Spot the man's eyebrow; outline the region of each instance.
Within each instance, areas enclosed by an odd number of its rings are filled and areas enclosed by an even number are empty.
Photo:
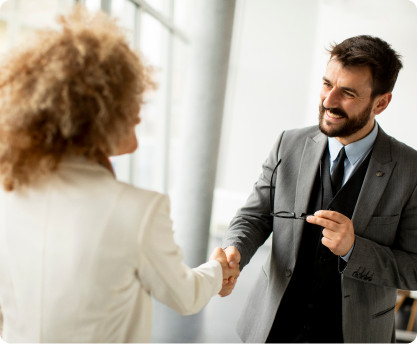
[[[352,93],[358,96],[359,96],[358,90],[357,92],[354,88],[346,87],[341,87],[342,89]],[[332,83],[325,77],[323,77],[323,80],[331,85]]]
[[[330,80],[329,80],[324,76],[323,75],[323,80],[328,83],[331,84]]]

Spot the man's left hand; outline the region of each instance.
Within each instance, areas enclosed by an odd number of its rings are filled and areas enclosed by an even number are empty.
[[[344,256],[347,254],[352,247],[355,241],[355,235],[352,221],[344,215],[334,211],[320,210],[315,213],[314,216],[309,216],[306,220],[310,223],[318,225],[324,228],[322,241],[323,245],[329,248],[335,255]]]

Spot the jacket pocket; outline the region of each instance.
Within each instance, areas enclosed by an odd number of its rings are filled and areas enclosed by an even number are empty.
[[[398,213],[397,215],[372,217],[369,222],[368,225],[369,226],[381,226],[395,224],[399,222],[400,216]]]
[[[387,309],[377,313],[372,316],[372,319],[375,319],[381,317],[394,310],[395,306],[395,305]]]
[[[364,238],[371,240],[381,245],[387,246],[391,246],[394,242],[398,226],[400,219],[400,215],[391,215],[393,216],[372,217],[369,222],[363,234]]]

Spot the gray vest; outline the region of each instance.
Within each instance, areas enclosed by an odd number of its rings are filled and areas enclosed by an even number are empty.
[[[341,276],[338,270],[344,267],[337,265],[345,263],[324,246],[321,242],[323,228],[306,222],[303,231],[299,253],[292,277],[278,309],[272,328],[266,342],[329,342],[334,343],[343,342],[342,323],[342,309]],[[336,211],[352,219],[352,217],[367,169],[370,161],[371,152],[368,156],[335,196],[333,196],[331,184],[329,151],[327,147],[322,157],[323,175],[323,208]],[[311,214],[320,209],[321,187],[320,177],[318,168],[311,198],[309,202],[308,213]]]

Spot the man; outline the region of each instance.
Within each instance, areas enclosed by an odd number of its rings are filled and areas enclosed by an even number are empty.
[[[356,36],[332,47],[320,94],[319,126],[282,132],[263,167],[263,171],[244,207],[238,211],[229,228],[222,243],[231,266],[240,264],[241,270],[273,231],[272,250],[249,297],[238,325],[238,332],[244,342],[395,342],[394,311],[397,289],[417,289],[417,151],[387,135],[377,123],[374,117],[385,110],[391,101],[393,88],[402,65],[399,55],[384,40],[369,36]],[[224,281],[221,296],[229,295],[237,281]]]

